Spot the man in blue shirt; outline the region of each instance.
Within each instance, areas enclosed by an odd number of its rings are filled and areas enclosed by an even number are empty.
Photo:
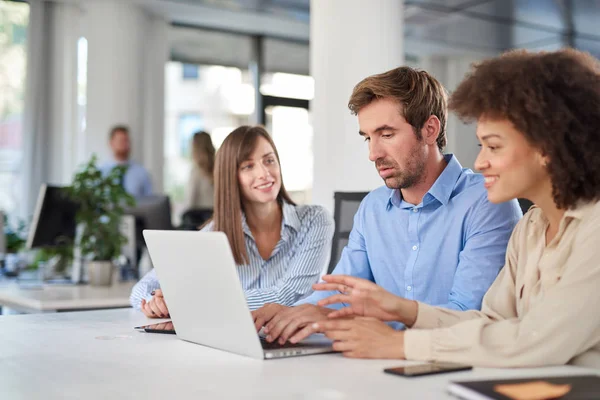
[[[348,106],[358,117],[361,136],[368,142],[369,154],[385,184],[365,197],[356,213],[349,241],[333,274],[344,274],[371,280],[390,292],[402,297],[458,310],[479,309],[484,295],[504,264],[505,252],[511,232],[522,215],[516,200],[496,205],[488,202],[483,176],[463,168],[453,154],[444,155],[447,102],[445,89],[428,73],[401,66],[385,73],[366,78],[355,87]],[[253,312],[256,328],[264,327],[268,340],[283,343],[296,331],[311,323],[327,318],[332,309],[315,305],[317,301],[334,294],[330,292],[315,292],[292,307],[269,304]]]
[[[113,160],[102,165],[99,168],[103,175],[107,175],[112,169],[118,165],[127,165],[127,169],[122,183],[126,191],[134,197],[139,197],[150,196],[152,193],[152,185],[149,173],[144,167],[130,160],[131,144],[129,136],[129,130],[127,126],[120,125],[112,128],[110,134],[109,142],[113,155]]]

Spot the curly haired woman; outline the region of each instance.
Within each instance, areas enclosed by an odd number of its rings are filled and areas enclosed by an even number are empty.
[[[505,266],[485,296],[481,311],[453,311],[394,296],[371,282],[343,276],[325,277],[326,283],[315,285],[315,289],[340,290],[341,294],[322,300],[320,305],[344,302],[349,306],[329,315],[333,318],[352,315],[369,318],[320,322],[297,334],[292,341],[311,332],[320,331],[336,341],[334,348],[352,357],[375,358],[405,358],[411,360],[446,361],[491,367],[518,367],[569,364],[600,367],[600,228],[600,66],[593,56],[571,49],[548,53],[512,52],[477,64],[451,97],[450,108],[465,120],[477,120],[477,135],[482,147],[475,166],[483,172],[489,200],[498,203],[515,198],[527,198],[535,204],[517,225],[509,242]],[[397,320],[412,328],[406,331],[393,330],[381,321]]]

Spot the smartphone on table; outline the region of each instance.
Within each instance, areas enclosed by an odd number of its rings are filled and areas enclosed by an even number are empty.
[[[471,370],[474,367],[466,365],[453,363],[426,363],[428,364],[423,364],[390,368],[384,369],[385,374],[386,373],[408,377],[413,377],[443,373],[452,372]]]
[[[136,330],[149,333],[175,334],[176,334],[172,321],[163,322],[135,327],[133,328]]]

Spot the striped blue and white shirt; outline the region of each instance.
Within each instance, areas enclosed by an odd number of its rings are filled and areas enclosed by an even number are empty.
[[[334,221],[328,212],[321,206],[310,205],[294,206],[284,202],[281,232],[281,237],[269,258],[265,261],[259,253],[257,245],[247,224],[245,216],[241,220],[250,264],[237,266],[237,271],[250,309],[254,310],[268,303],[291,305],[310,294],[312,290],[312,284],[317,282],[329,261],[334,225]],[[132,289],[130,301],[134,308],[140,309],[142,299],[150,300],[152,291],[160,288],[155,271],[151,270]],[[212,224],[208,224],[202,231],[212,231]]]

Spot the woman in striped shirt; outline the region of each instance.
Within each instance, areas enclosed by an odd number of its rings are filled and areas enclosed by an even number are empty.
[[[312,292],[311,285],[316,282],[328,263],[334,223],[327,211],[319,206],[297,206],[290,198],[283,184],[279,158],[274,142],[263,127],[242,126],[230,133],[217,153],[214,172],[215,190],[215,205],[213,219],[201,230],[206,231],[222,231],[227,235],[236,264],[239,277],[250,309],[256,309],[267,303],[290,305]],[[133,307],[142,310],[147,317],[165,317],[169,312],[153,269],[138,282],[132,290],[130,301]]]

